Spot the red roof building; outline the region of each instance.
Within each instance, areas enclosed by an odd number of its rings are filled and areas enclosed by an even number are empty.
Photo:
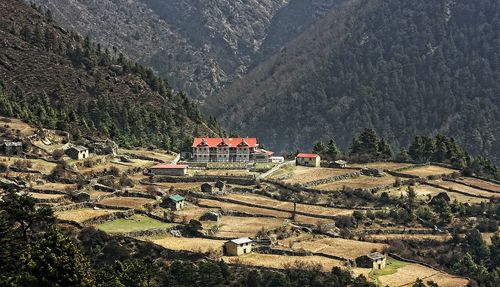
[[[195,138],[192,145],[193,151],[193,160],[197,162],[246,162],[255,161],[255,157],[259,146],[256,138]]]
[[[300,153],[295,157],[300,158],[314,158],[319,157],[321,156],[317,154],[307,153]]]
[[[313,167],[320,167],[320,155],[316,154],[306,153],[299,153],[296,157],[296,163],[297,165]]]

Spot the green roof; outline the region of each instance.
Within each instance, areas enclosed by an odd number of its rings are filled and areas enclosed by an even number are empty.
[[[177,194],[175,195],[173,195],[169,197],[172,200],[176,202],[182,201],[186,199],[185,198]]]

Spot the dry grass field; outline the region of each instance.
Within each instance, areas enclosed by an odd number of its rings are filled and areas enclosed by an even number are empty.
[[[243,212],[277,217],[283,219],[288,219],[292,216],[290,212],[278,211],[263,208],[251,207],[239,204],[228,203],[214,200],[200,199],[199,203],[206,206],[222,208],[228,210],[235,210]],[[331,220],[307,216],[297,215],[296,217],[296,221],[299,222],[313,224],[328,222],[332,221]]]
[[[401,267],[394,273],[386,275],[382,275],[378,277],[380,283],[384,286],[404,286],[406,285],[411,286],[415,282],[417,278],[423,279],[424,282],[430,281],[434,281],[441,287],[454,287],[465,286],[469,281],[463,278],[456,277],[446,273],[437,271],[428,267],[419,264],[415,264],[411,263]]]
[[[284,210],[293,211],[293,202],[281,201],[273,199],[263,196],[251,194],[245,194],[235,193],[224,196],[226,198],[259,205],[269,207],[279,208]],[[346,209],[333,208],[313,205],[303,204],[297,204],[297,211],[305,212],[313,214],[322,215],[351,215],[354,210]]]
[[[374,163],[354,164],[350,165],[351,167],[362,168],[366,167],[368,168],[372,168],[386,170],[395,170],[403,168],[411,167],[413,165],[408,163],[387,162],[372,162]]]
[[[234,238],[247,237],[254,237],[256,233],[263,229],[267,230],[276,228],[282,226],[284,223],[282,219],[269,218],[255,217],[242,217],[226,216],[222,216],[218,224],[218,232],[213,235],[219,237],[230,237]],[[216,223],[213,222],[203,222],[204,229],[208,229]]]
[[[37,185],[33,186],[34,188],[44,190],[48,190],[67,191],[72,191],[77,189],[77,184],[71,184],[57,183],[47,182],[41,185]]]
[[[82,209],[78,209],[65,211],[61,211],[55,212],[55,216],[60,219],[78,222],[82,222],[86,220],[90,219],[106,214],[117,212],[119,210],[99,209],[95,210],[91,208],[84,208]]]
[[[212,250],[221,250],[226,240],[216,240],[201,238],[193,238],[175,237],[168,235],[159,235],[158,236],[144,237],[137,238],[144,241],[149,241],[168,249],[177,250],[184,250],[194,252],[203,253]]]
[[[417,167],[402,171],[400,172],[402,173],[416,176],[421,177],[426,177],[436,175],[436,176],[450,174],[451,174],[458,171],[456,170],[438,166],[431,165],[427,165],[425,166]]]
[[[327,168],[316,168],[300,166],[296,166],[293,170],[293,175],[289,178],[282,180],[286,183],[293,184],[305,184],[305,183],[317,180],[329,178],[345,174],[351,173],[354,171],[345,169]]]
[[[376,251],[382,252],[389,247],[387,244],[375,243],[338,238],[334,238],[323,236],[304,235],[297,237],[291,237],[279,242],[284,245],[283,246],[295,249],[303,249],[312,252],[319,252],[331,255],[352,259],[354,259],[360,256]]]
[[[160,228],[166,228],[171,227],[177,225],[175,224],[162,222],[158,220],[142,215],[136,214],[129,218],[123,218],[105,222],[94,226],[96,228],[108,233],[121,233],[137,231],[153,229]]]
[[[468,194],[474,196],[474,195],[487,197],[488,198],[500,198],[500,193],[490,192],[483,190],[474,188],[461,184],[449,181],[439,180],[434,180],[436,181],[432,181],[432,183],[436,184],[445,189],[451,189]]]
[[[423,201],[428,201],[430,197],[436,196],[438,194],[442,192],[446,192],[452,201],[456,200],[462,203],[474,203],[474,204],[488,201],[488,199],[480,198],[466,195],[455,192],[451,192],[446,189],[438,188],[427,185],[418,185],[414,187],[414,189],[417,195],[417,199]],[[400,197],[401,194],[406,195],[407,193],[407,186],[402,186],[404,187],[395,188],[388,190],[389,194],[394,197]]]
[[[109,197],[111,198],[106,198],[100,201],[99,203],[107,205],[123,207],[131,208],[136,209],[144,209],[145,204],[154,204],[155,200],[147,198],[133,197]]]
[[[357,189],[368,189],[383,186],[389,185],[394,183],[396,178],[390,175],[386,174],[385,176],[379,177],[364,176],[364,175],[354,178],[344,180],[336,181],[331,183],[320,185],[313,187],[316,189],[328,191],[337,191],[342,190],[344,186],[348,188]]]
[[[491,182],[473,178],[465,177],[457,179],[457,180],[464,183],[476,186],[490,190],[500,193],[500,185]]]
[[[174,212],[176,216],[175,220],[174,221],[179,223],[188,222],[192,219],[196,219],[197,220],[204,214],[212,210],[219,210],[216,208],[204,208],[192,205],[188,203],[187,203],[185,208],[182,209]]]
[[[19,119],[13,118],[7,118],[4,117],[0,118],[0,125],[8,129],[12,134],[16,135],[16,134],[22,137],[26,137],[35,133],[36,129]]]
[[[100,191],[94,190],[89,190],[91,191],[86,191],[90,196],[91,200],[96,200],[98,196],[109,194],[109,192]]]
[[[267,267],[269,268],[284,269],[289,266],[296,264],[320,264],[324,272],[329,272],[334,266],[343,267],[344,263],[341,261],[325,257],[317,256],[292,256],[269,254],[263,254],[251,253],[237,257],[232,257],[224,256],[223,259],[226,263],[240,264],[252,266]]]
[[[145,156],[150,158],[154,158],[164,162],[171,162],[174,158],[175,160],[175,155],[160,151],[153,151],[141,149],[124,149],[120,148],[119,150],[118,148],[118,154],[135,154],[141,156]]]
[[[27,160],[27,161],[31,162],[32,166],[31,169],[37,170],[41,172],[43,174],[50,174],[53,169],[56,165],[55,163],[45,161],[41,159],[25,159],[14,157],[12,157],[0,156],[0,162],[2,162],[8,165],[13,165],[16,161],[20,160],[23,161]]]
[[[432,240],[442,242],[452,239],[451,235],[445,234],[374,234],[372,235],[368,235],[365,239],[369,241],[399,240]]]
[[[61,199],[65,197],[66,197],[66,195],[60,194],[48,194],[40,193],[28,192],[28,195],[36,199],[40,199],[44,200],[51,199]]]

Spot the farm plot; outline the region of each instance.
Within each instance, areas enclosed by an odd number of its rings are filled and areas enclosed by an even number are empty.
[[[147,198],[135,197],[109,197],[111,198],[106,198],[100,201],[99,202],[99,203],[112,206],[123,207],[134,209],[144,209],[145,205],[149,204],[151,205],[153,204],[157,201],[152,199]]]
[[[291,212],[278,211],[264,208],[252,207],[247,206],[239,204],[229,203],[218,201],[216,200],[200,199],[198,203],[205,206],[221,208],[227,210],[234,210],[249,213],[275,217],[283,219],[287,219],[291,218]],[[309,216],[297,215],[295,221],[304,223],[315,224],[327,222],[332,221],[330,220],[321,218],[317,218]]]
[[[282,226],[284,223],[282,219],[271,218],[253,217],[244,217],[226,216],[222,216],[218,223],[210,222],[203,222],[203,226],[206,231],[215,225],[218,225],[218,231],[213,235],[216,237],[227,238],[254,237],[256,233],[263,229],[268,230],[276,228]]]
[[[217,208],[204,208],[192,205],[193,204],[187,203],[185,207],[185,208],[182,209],[174,212],[175,216],[175,217],[174,221],[180,223],[188,223],[191,219],[195,219],[197,220],[204,214],[210,211],[217,210]]]
[[[382,252],[389,247],[387,244],[366,242],[346,239],[325,237],[321,236],[317,237],[310,235],[306,235],[304,236],[294,237],[288,238],[280,242],[285,246],[294,249],[301,249],[312,252],[319,252],[330,255],[337,256],[354,260],[358,257],[375,251]]]
[[[12,157],[0,156],[0,162],[2,162],[8,165],[12,165],[17,161],[21,160],[22,161],[27,161],[31,163],[31,169],[36,170],[42,173],[43,174],[50,174],[53,169],[56,165],[55,163],[46,161],[41,159],[22,159],[14,157]]]
[[[468,184],[483,188],[496,192],[500,193],[500,185],[495,183],[483,180],[472,178],[467,177],[463,177],[456,180],[467,184]]]
[[[156,235],[158,236],[143,237],[137,238],[144,241],[149,241],[168,249],[177,250],[182,250],[194,252],[198,253],[202,253],[207,252],[211,250],[218,250],[222,251],[222,247],[226,240],[216,240],[201,238],[193,238],[175,237],[168,235]]]
[[[500,198],[500,193],[489,192],[484,190],[474,188],[458,183],[449,181],[439,180],[434,180],[436,181],[432,181],[432,183],[436,184],[443,188],[460,192],[473,196],[480,196],[488,198]]]
[[[292,176],[288,178],[283,180],[285,183],[294,184],[305,184],[305,183],[317,180],[324,179],[346,174],[354,172],[351,170],[331,168],[315,168],[299,166],[295,166],[297,167],[293,171]]]
[[[372,234],[374,235],[369,235],[365,237],[366,240],[373,241],[397,240],[431,240],[435,241],[444,242],[449,240],[452,238],[451,235],[445,234]]]
[[[465,203],[479,203],[483,202],[488,201],[488,199],[480,198],[474,196],[470,196],[455,192],[451,192],[447,189],[439,188],[427,185],[418,185],[414,187],[417,197],[417,199],[423,201],[427,201],[431,198],[442,192],[446,192],[450,198],[451,201],[457,200],[458,202]],[[401,188],[396,188],[389,190],[389,194],[394,197],[400,197],[401,194],[406,195],[407,193],[407,187],[399,187]]]
[[[321,265],[323,271],[327,272],[331,271],[334,266],[343,267],[345,262],[325,257],[319,256],[292,256],[269,254],[265,254],[251,253],[236,257],[229,257],[227,256],[223,257],[223,260],[228,263],[248,265],[251,266],[266,267],[271,268],[282,269],[286,268],[295,264],[308,264]]]
[[[121,149],[122,148],[118,149],[118,154],[129,154],[147,157],[149,158],[153,158],[163,162],[170,162],[175,159],[175,155],[170,154],[166,152],[158,151],[153,151],[141,149]]]
[[[121,233],[153,229],[162,228],[166,228],[175,226],[176,224],[162,222],[158,220],[142,215],[136,214],[129,218],[125,218],[109,221],[96,225],[94,227],[108,233]]]
[[[14,134],[18,134],[19,136],[26,137],[34,134],[36,130],[36,129],[21,120],[14,118],[8,118],[2,117],[0,120],[1,125],[7,129],[12,133]]]
[[[28,192],[28,195],[36,199],[45,200],[57,200],[62,199],[66,197],[66,195],[60,194],[46,194],[42,193]]]
[[[396,178],[390,175],[386,175],[381,177],[377,177],[365,176],[364,175],[357,177],[344,180],[336,181],[331,183],[320,185],[313,187],[316,189],[327,191],[341,191],[344,187],[354,189],[368,189],[385,186],[389,185],[394,183]]]
[[[431,281],[436,282],[439,286],[452,287],[464,286],[469,282],[466,279],[450,275],[419,264],[403,262],[390,258],[387,262],[387,267],[381,270],[377,270],[371,273],[382,286],[398,286],[411,285],[419,278],[424,280],[424,282]]]
[[[293,211],[293,202],[281,201],[273,199],[263,196],[251,194],[244,194],[234,193],[223,197],[226,198],[231,199],[263,206],[266,207],[270,207],[282,209],[291,212]],[[297,211],[306,212],[311,214],[324,215],[331,215],[335,216],[340,215],[351,215],[354,210],[346,209],[333,208],[313,205],[303,204],[297,204]]]
[[[118,211],[119,210],[101,209],[83,208],[81,209],[70,210],[64,211],[59,211],[55,212],[55,216],[60,219],[65,220],[78,222],[80,223],[85,221],[91,219],[107,214],[110,214]]]
[[[372,163],[356,164],[352,164],[351,167],[362,168],[366,167],[368,168],[372,168],[386,170],[394,170],[411,167],[413,165],[408,163],[387,162],[374,162]]]
[[[453,173],[458,171],[453,169],[432,165],[425,165],[427,166],[423,166],[412,168],[407,170],[401,171],[401,173],[426,178],[424,177],[432,176],[436,176],[452,174]]]
[[[36,189],[45,190],[55,190],[64,192],[69,191],[73,191],[77,189],[77,184],[70,184],[46,182],[47,183],[45,183],[41,185],[38,185],[32,186]]]

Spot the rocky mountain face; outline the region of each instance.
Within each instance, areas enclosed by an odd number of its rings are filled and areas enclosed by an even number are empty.
[[[227,84],[240,77],[259,62],[268,58],[281,48],[284,44],[295,37],[320,18],[341,0],[254,0],[250,1],[238,0],[122,0],[37,0],[31,1],[50,10],[54,19],[67,29],[71,29],[90,37],[116,53],[122,53],[141,63],[151,67],[162,77],[167,78],[171,87],[184,91],[193,98],[200,100],[211,97]]]
[[[242,79],[235,81],[218,96],[208,100],[206,106],[208,112],[219,116],[219,120],[229,129],[257,136],[264,142],[278,150],[311,149],[314,140],[335,138],[342,148],[347,149],[353,137],[365,127],[371,127],[390,142],[395,150],[408,145],[415,135],[443,133],[454,137],[473,154],[486,155],[498,162],[500,158],[500,56],[498,48],[500,12],[499,0],[471,1],[462,0],[452,1],[351,0],[339,6],[301,35],[287,44],[278,54],[259,64]]]

